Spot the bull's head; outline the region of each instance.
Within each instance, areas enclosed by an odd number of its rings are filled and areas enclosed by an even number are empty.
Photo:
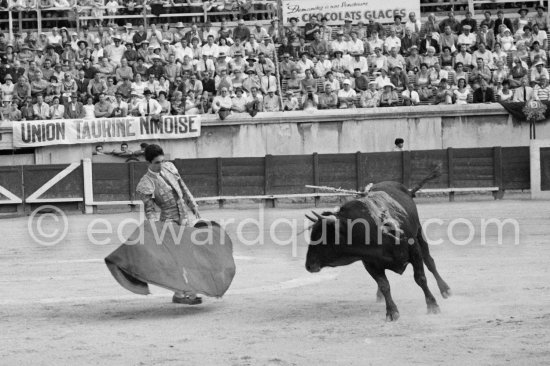
[[[339,240],[340,233],[337,225],[338,219],[334,213],[326,212],[321,215],[313,211],[314,217],[306,215],[309,220],[313,222],[311,228],[310,242],[306,258],[306,269],[312,273],[319,272],[323,267],[328,265],[333,260],[339,256],[338,252],[338,248],[336,244]]]

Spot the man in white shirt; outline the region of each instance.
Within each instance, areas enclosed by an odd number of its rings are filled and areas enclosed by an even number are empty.
[[[209,34],[207,43],[203,46],[202,47],[202,55],[213,56],[211,57],[217,58],[219,53],[218,45],[214,43],[214,36],[210,35]]]
[[[541,49],[546,50],[548,49],[548,44],[547,33],[543,30],[539,30],[539,25],[535,23],[532,28],[533,28],[533,35],[534,41],[538,41],[541,46]]]
[[[529,84],[529,80],[527,76],[526,76],[522,78],[522,86],[519,87],[514,90],[513,101],[514,102],[528,102],[534,99],[535,99],[534,90],[527,84]]]
[[[462,27],[463,33],[459,35],[458,40],[458,44],[460,44],[467,45],[469,49],[470,49],[474,48],[477,40],[475,34],[471,33],[471,26],[469,25],[465,25]]]
[[[355,90],[351,89],[351,82],[348,78],[343,81],[343,89],[339,90],[338,93],[339,108],[352,108],[355,106],[354,101],[356,97],[356,93]]]
[[[367,74],[368,72],[368,63],[366,58],[360,55],[362,54],[358,53],[353,53],[351,59],[348,64],[350,70],[360,69],[360,70],[362,74]]]
[[[351,38],[348,42],[348,49],[350,53],[351,54],[355,53],[364,54],[365,50],[364,48],[364,44],[362,40],[358,39],[358,34],[355,30],[350,33]]]
[[[233,103],[231,98],[227,87],[222,87],[220,91],[220,95],[214,97],[212,105],[212,109],[214,113],[219,113],[217,112],[231,110]]]
[[[531,74],[531,79],[530,77],[531,82],[539,83],[542,78],[549,79],[549,75],[548,70],[544,67],[545,65],[544,61],[539,61],[532,67]]]
[[[407,87],[407,89],[402,92],[403,102],[404,106],[414,106],[419,104],[420,102],[419,94],[417,92],[413,83],[409,83]]]
[[[336,51],[341,51],[344,55],[347,54],[348,50],[348,43],[344,38],[344,33],[340,30],[337,35],[337,39],[331,42],[330,47],[330,48],[333,53]]]
[[[491,51],[486,50],[486,45],[482,43],[480,43],[477,50],[473,53],[473,59],[478,60],[476,59],[481,58],[484,60],[484,64],[488,66],[488,67],[492,69],[494,68],[493,61],[493,56]]]
[[[155,100],[151,98],[152,93],[150,89],[145,89],[143,93],[145,97],[139,104],[138,108],[139,112],[142,117],[149,117],[153,120],[159,120],[162,109],[161,105]]]
[[[126,50],[126,47],[121,44],[121,39],[117,36],[113,36],[112,39],[114,43],[114,44],[109,45],[105,50],[105,52],[111,63],[115,64],[116,66],[120,66],[121,64],[121,60]]]
[[[395,28],[392,27],[390,30],[390,36],[387,37],[384,43],[385,51],[388,53],[394,46],[397,50],[401,49],[401,41],[399,37],[397,37],[396,33]]]
[[[193,50],[188,46],[187,41],[186,39],[182,39],[179,43],[177,43],[175,48],[174,49],[174,53],[176,57],[176,60],[183,62],[185,56],[187,55],[192,61],[194,58]]]
[[[410,12],[408,18],[408,19],[405,25],[405,28],[410,30],[412,34],[419,34],[421,29],[421,24],[420,20],[416,18],[416,14],[414,12]]]

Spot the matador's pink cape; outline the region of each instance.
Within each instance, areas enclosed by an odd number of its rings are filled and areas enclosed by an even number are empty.
[[[235,274],[235,265],[232,253],[232,243],[230,238],[219,225],[202,221],[194,226],[182,226],[172,222],[156,222],[146,221],[131,235],[125,243],[104,259],[107,266],[114,277],[123,287],[132,292],[145,295],[150,294],[148,284],[155,285],[178,292],[190,291],[212,297],[221,297],[228,289]]]

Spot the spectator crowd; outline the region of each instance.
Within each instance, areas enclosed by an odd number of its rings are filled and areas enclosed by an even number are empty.
[[[180,23],[144,26],[131,24],[85,27],[78,33],[63,27],[39,34],[15,32],[13,40],[0,33],[0,89],[2,104],[0,115],[4,121],[140,116],[154,118],[169,114],[217,114],[223,119],[231,114],[303,110],[388,107],[401,105],[486,103],[512,101],[549,100],[547,16],[541,5],[533,11],[525,8],[518,9],[519,16],[509,20],[501,10],[494,14],[487,10],[479,23],[468,13],[459,21],[452,12],[439,22],[432,13],[424,23],[412,12],[405,19],[396,16],[392,25],[382,25],[372,18],[363,23],[346,18],[341,26],[330,26],[326,18],[312,16],[304,27],[298,27],[298,19],[292,17],[287,25],[274,18],[268,23],[239,19],[236,26],[229,26],[224,17],[219,26]]]

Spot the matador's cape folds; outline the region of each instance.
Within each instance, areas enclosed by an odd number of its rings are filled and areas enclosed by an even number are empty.
[[[220,226],[214,223],[209,225],[203,221],[193,226],[182,226],[172,222],[156,222],[146,221],[128,238],[127,242],[104,259],[108,268],[117,281],[126,289],[135,293],[145,295],[149,294],[148,283],[179,292],[190,291],[214,297],[221,297],[228,289],[235,274],[235,265],[232,253],[232,243],[230,238]]]

